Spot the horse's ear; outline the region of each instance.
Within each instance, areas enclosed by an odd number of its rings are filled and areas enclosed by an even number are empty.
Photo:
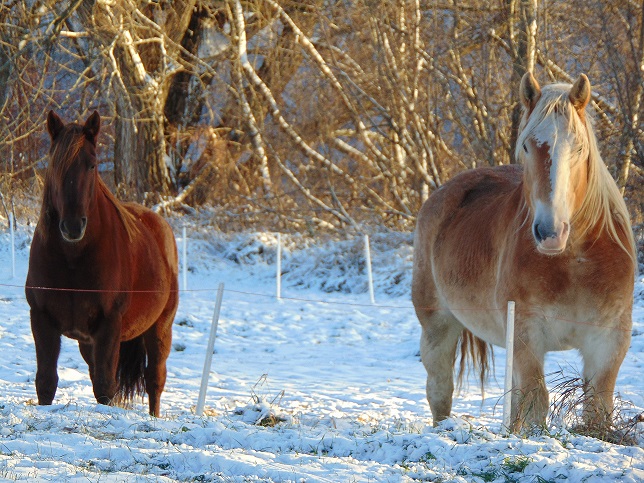
[[[569,99],[577,111],[580,112],[586,107],[590,100],[591,96],[591,89],[590,82],[587,76],[582,73],[573,85],[569,94]]]
[[[54,141],[58,136],[63,129],[65,125],[61,118],[51,109],[47,117],[47,129],[52,141]]]
[[[521,80],[520,89],[520,99],[525,108],[529,110],[533,109],[541,96],[541,90],[537,81],[531,72],[526,72]]]
[[[83,127],[83,130],[89,140],[95,143],[100,129],[101,122],[99,113],[95,110],[89,117],[86,121]]]

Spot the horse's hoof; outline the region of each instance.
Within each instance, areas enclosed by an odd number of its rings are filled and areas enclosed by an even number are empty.
[[[110,398],[106,396],[100,396],[96,398],[96,399],[99,404],[108,405],[112,405],[112,398]]]

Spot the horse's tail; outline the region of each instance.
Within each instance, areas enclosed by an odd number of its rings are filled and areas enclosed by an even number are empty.
[[[116,396],[116,400],[119,405],[129,406],[136,396],[143,396],[146,390],[144,375],[147,359],[143,336],[139,336],[135,338],[121,343],[116,377],[117,381],[118,389]]]
[[[477,337],[467,329],[463,329],[460,339],[460,360],[459,369],[457,377],[457,387],[462,387],[463,378],[467,369],[474,369],[478,371],[482,392],[491,369],[494,367],[493,347],[492,345]]]

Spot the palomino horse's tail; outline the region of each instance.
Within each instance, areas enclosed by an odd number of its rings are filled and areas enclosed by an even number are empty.
[[[468,330],[463,329],[460,339],[460,363],[457,378],[457,384],[459,388],[462,387],[462,380],[467,368],[478,370],[481,386],[483,392],[485,382],[490,372],[490,369],[494,367],[493,349],[492,345],[477,337]]]
[[[115,398],[117,403],[126,407],[130,405],[136,396],[144,396],[146,387],[145,384],[144,373],[146,365],[146,352],[142,335],[128,341],[121,342],[120,349],[119,360],[117,370],[117,379],[118,391]]]

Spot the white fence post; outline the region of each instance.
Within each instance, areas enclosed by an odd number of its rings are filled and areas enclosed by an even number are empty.
[[[277,240],[277,256],[276,279],[276,295],[278,300],[282,299],[281,298],[281,259],[282,255],[281,238],[281,233],[278,233]]]
[[[218,289],[215,308],[211,325],[210,336],[208,342],[202,377],[201,384],[196,410],[197,416],[202,416],[204,408],[209,376],[211,368],[212,360],[218,325],[224,289],[224,283],[220,283]]]
[[[188,265],[187,258],[187,232],[185,224],[182,230],[183,241],[182,252],[182,263],[183,285],[183,290],[187,290],[187,263]]]
[[[9,213],[10,236],[11,246],[12,268],[12,279],[16,277],[15,262],[15,243],[14,226],[14,222],[13,213]]]
[[[512,376],[513,366],[514,338],[515,301],[508,301],[507,310],[506,339],[506,364],[505,371],[504,394],[503,417],[503,430],[506,434],[510,434],[511,418],[511,407],[513,388]]]
[[[368,278],[368,284],[371,304],[375,304],[375,300],[374,291],[372,270],[370,249],[369,236],[365,234],[364,238],[365,252],[366,265]]]

